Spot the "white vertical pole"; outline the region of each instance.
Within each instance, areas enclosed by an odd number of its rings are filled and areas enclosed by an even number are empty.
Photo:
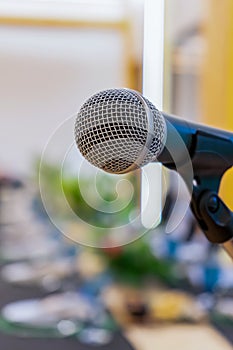
[[[163,110],[163,77],[164,55],[164,16],[165,0],[144,0],[144,39],[143,62],[143,95],[149,99],[159,110]],[[141,187],[141,215],[143,227],[152,228],[159,224],[161,220],[162,204],[162,166],[159,164],[149,164],[144,167],[142,172]]]

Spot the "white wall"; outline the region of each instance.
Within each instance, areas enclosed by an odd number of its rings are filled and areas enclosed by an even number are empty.
[[[181,33],[194,25],[202,22],[205,18],[207,14],[207,8],[209,0],[166,0],[167,20],[166,27],[166,31],[168,31],[168,35],[172,41],[176,40]]]
[[[0,137],[2,147],[0,153],[0,168],[18,173],[30,173],[32,162],[35,156],[40,155],[50,135],[60,123],[70,116],[76,113],[83,101],[92,94],[99,90],[124,84],[123,70],[124,60],[121,36],[115,32],[71,29],[23,28],[24,27],[13,28],[0,26]]]
[[[84,100],[94,93],[105,88],[125,86],[125,66],[126,60],[122,37],[122,33],[113,30],[49,28],[31,27],[13,27],[0,25],[0,136],[2,147],[0,151],[0,167],[7,171],[26,174],[30,172],[33,159],[40,155],[49,137],[60,123],[70,116],[75,114]],[[143,0],[56,0],[55,4],[53,0],[2,0],[0,4],[0,18],[15,16],[29,18],[64,20],[91,22],[118,21],[130,18],[134,32],[130,49],[138,58],[141,54],[143,35],[142,27],[143,15]]]

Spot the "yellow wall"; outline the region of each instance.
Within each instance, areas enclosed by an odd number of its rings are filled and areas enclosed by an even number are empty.
[[[202,84],[201,95],[203,115],[203,121],[206,123],[216,127],[233,131],[233,0],[210,0],[208,14],[208,19],[204,27],[204,37],[206,40],[207,48],[204,65]],[[227,204],[233,209],[233,172],[231,169],[226,175],[221,185],[221,194]]]

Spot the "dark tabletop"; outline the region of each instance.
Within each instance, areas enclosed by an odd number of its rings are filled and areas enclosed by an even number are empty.
[[[0,349],[3,350],[52,350],[50,349],[59,350],[74,350],[83,350],[94,349],[96,348],[100,350],[131,350],[133,349],[126,339],[123,336],[120,332],[116,332],[113,339],[111,343],[105,346],[100,346],[96,347],[81,344],[76,338],[64,338],[60,339],[48,338],[23,338],[12,335],[5,334],[0,331]],[[46,294],[41,291],[37,288],[31,287],[22,287],[14,286],[7,284],[0,279],[0,308],[1,308],[8,303],[19,300],[26,299],[36,298],[45,296]]]

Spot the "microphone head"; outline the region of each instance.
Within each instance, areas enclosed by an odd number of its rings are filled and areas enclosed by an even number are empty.
[[[156,159],[163,149],[166,137],[166,124],[163,116],[154,106],[151,102],[144,98],[140,93],[133,90],[125,89],[110,89],[98,93],[94,95],[85,102],[78,113],[75,125],[75,139],[78,147],[82,155],[93,165],[109,173],[122,174],[138,168],[150,162],[156,161]]]

